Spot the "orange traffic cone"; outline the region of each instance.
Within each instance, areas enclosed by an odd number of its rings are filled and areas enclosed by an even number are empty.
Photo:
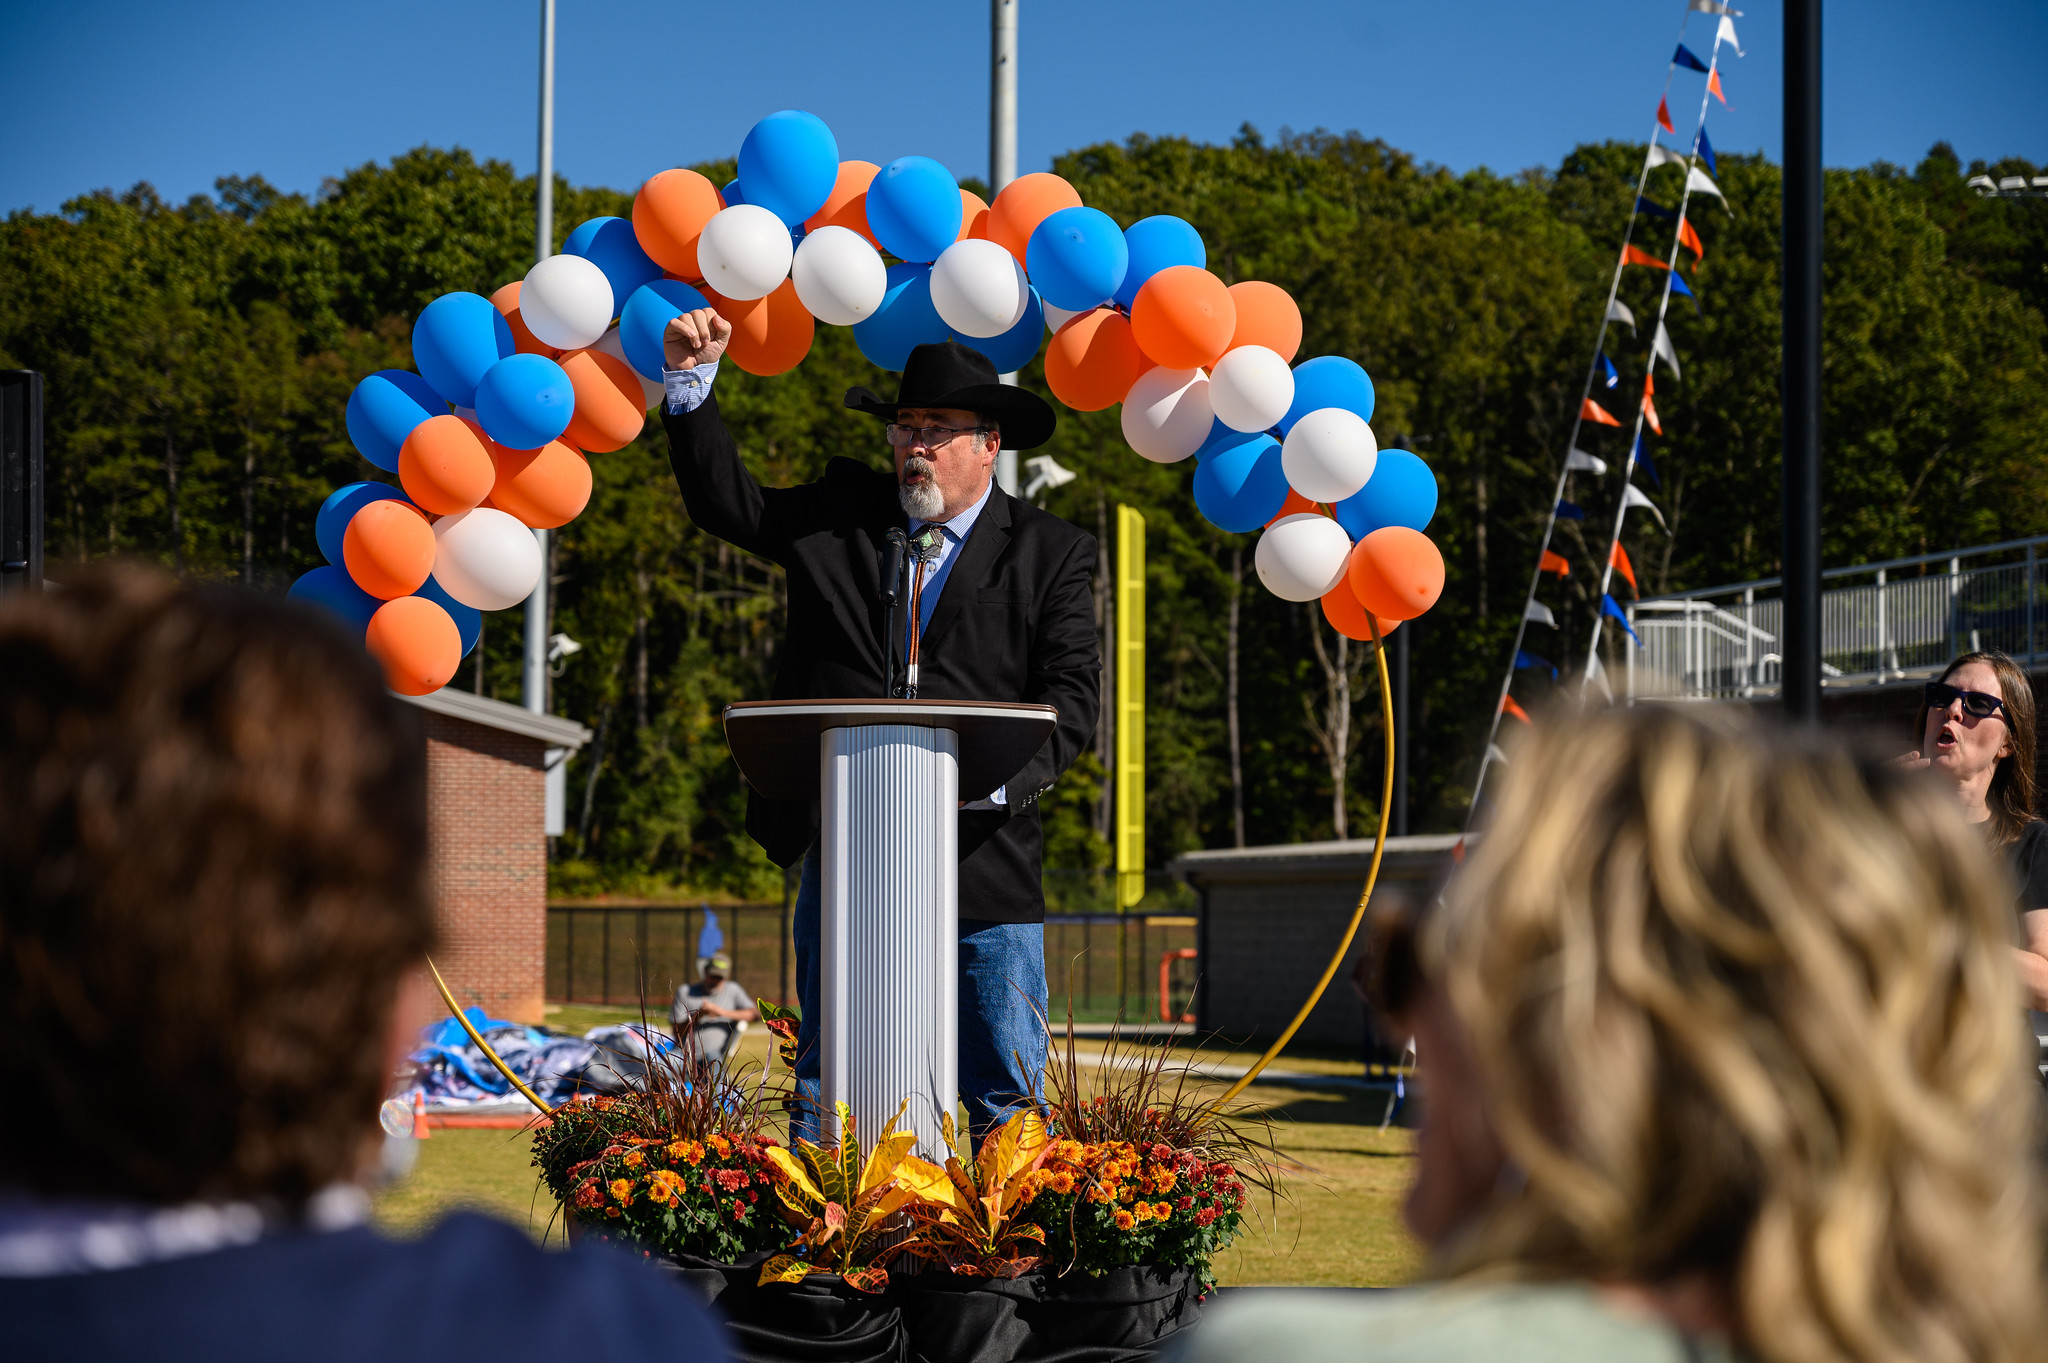
[[[422,1091],[415,1089],[413,1106],[414,1118],[414,1135],[416,1139],[423,1140],[430,1138],[430,1128]]]

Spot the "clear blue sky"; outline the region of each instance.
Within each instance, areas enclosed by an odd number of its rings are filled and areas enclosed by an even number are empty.
[[[351,0],[347,2],[9,3],[0,67],[0,210],[52,210],[79,192],[149,181],[174,201],[209,189],[218,175],[259,173],[286,189],[316,193],[324,176],[425,143],[463,146],[531,173],[535,157],[537,0]],[[1451,168],[1551,166],[1578,141],[1644,137],[1684,11],[1679,0],[1582,0],[1547,6],[1498,0],[1021,0],[1020,170],[1044,169],[1058,151],[1139,132],[1226,141],[1238,127],[1359,130]],[[754,119],[782,107],[808,108],[834,127],[843,155],[881,162],[909,152],[935,156],[959,174],[986,176],[988,6],[985,0],[694,4],[560,0],[557,169],[572,182],[630,188],[658,169],[732,153]],[[1943,138],[1964,157],[2048,156],[2048,5],[2039,0],[1833,1],[1826,7],[1825,158],[1832,165],[1914,161]],[[1779,150],[1781,0],[1736,0],[1746,58],[1725,62],[1731,110],[1714,109],[1708,127],[1718,150]],[[1689,127],[1702,77],[1680,74],[1672,106]],[[1687,38],[1705,55],[1714,20],[1694,13]]]

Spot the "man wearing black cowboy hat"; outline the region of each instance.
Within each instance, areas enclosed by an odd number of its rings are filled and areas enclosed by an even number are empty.
[[[710,391],[731,325],[708,308],[677,317],[665,331],[665,427],[686,509],[698,527],[787,570],[789,619],[774,699],[881,696],[914,659],[920,697],[1051,704],[1060,712],[1054,735],[1004,787],[959,812],[959,1083],[977,1131],[1038,1090],[1046,1051],[1039,799],[1090,740],[1096,724],[1101,670],[1091,584],[1098,549],[1092,536],[992,485],[998,450],[1036,448],[1054,434],[1055,414],[1036,394],[1000,383],[988,358],[957,341],[917,346],[906,364],[894,403],[858,386],[846,394],[846,406],[881,419],[894,460],[889,471],[835,457],[818,481],[790,488],[762,488],[743,461]],[[779,865],[804,865],[793,923],[802,1009],[798,1071],[800,1091],[815,1099],[818,1079],[819,880],[816,807],[750,795],[747,830]],[[904,610],[893,618],[881,595],[891,531],[906,532],[913,548]]]

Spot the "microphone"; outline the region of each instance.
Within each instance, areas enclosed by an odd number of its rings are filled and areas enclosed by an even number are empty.
[[[881,592],[884,603],[892,608],[898,601],[903,573],[903,563],[906,546],[906,533],[901,527],[892,527],[884,533],[887,546],[882,575]]]

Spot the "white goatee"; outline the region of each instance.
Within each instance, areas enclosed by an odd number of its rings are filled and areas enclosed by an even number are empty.
[[[935,471],[930,461],[920,457],[914,456],[906,460],[898,479],[913,474],[923,474],[923,481],[913,484],[899,481],[899,502],[906,515],[914,519],[930,521],[942,514],[944,509],[944,498],[933,477]]]

